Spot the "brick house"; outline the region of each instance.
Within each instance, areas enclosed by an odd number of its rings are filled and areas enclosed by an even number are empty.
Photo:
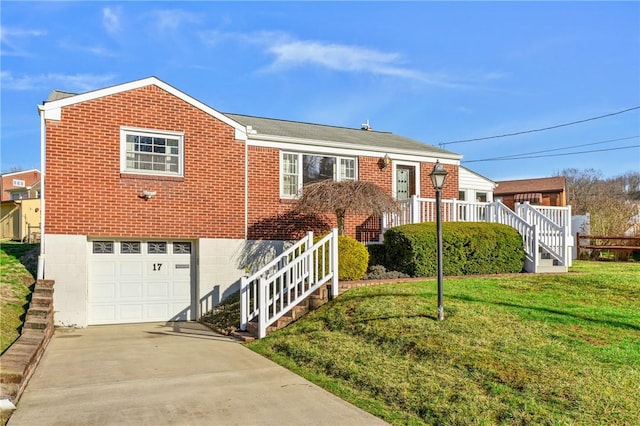
[[[450,173],[442,196],[449,199],[458,196],[458,171],[460,155],[390,133],[222,113],[153,77],[76,95],[55,91],[39,108],[42,128],[43,172],[43,235],[38,277],[56,280],[54,307],[56,324],[82,327],[93,324],[196,319],[238,288],[239,279],[253,264],[307,231],[323,232],[336,225],[332,215],[298,216],[291,212],[296,195],[305,183],[321,179],[355,179],[372,181],[400,199],[416,195],[433,198],[434,191],[428,175],[438,159]],[[380,228],[379,218],[347,217],[346,233],[362,240],[376,239]]]
[[[14,172],[1,175],[0,182],[1,206],[0,223],[0,239],[35,242],[39,239],[40,231],[40,216],[41,172],[36,169]]]
[[[552,177],[517,180],[501,181],[496,182],[497,186],[494,190],[494,198],[501,201],[509,208],[514,209],[516,203],[528,202],[533,205],[557,207],[562,207],[566,206],[566,179],[562,176]]]
[[[40,183],[41,175],[40,171],[36,169],[27,170],[2,174],[0,182],[0,194],[2,202],[24,199],[35,199],[40,198],[39,183]]]

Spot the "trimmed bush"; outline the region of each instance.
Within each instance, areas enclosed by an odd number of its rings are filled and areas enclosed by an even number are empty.
[[[378,265],[383,265],[385,261],[385,248],[383,244],[370,244],[365,246],[369,253],[369,268]]]
[[[448,275],[460,275],[510,273],[522,272],[525,256],[522,238],[516,230],[507,225],[487,223],[444,222],[443,227],[443,274]],[[399,226],[388,230],[384,234],[384,266],[388,269],[402,272],[412,276],[435,276],[437,272],[437,247],[435,222]]]
[[[338,236],[338,253],[339,263],[338,268],[339,274],[339,280],[357,280],[362,278],[367,271],[369,258],[369,252],[364,244],[348,236]]]
[[[357,280],[364,277],[368,267],[369,253],[365,245],[351,237],[345,236],[338,236],[338,279],[344,281]],[[314,242],[318,241],[326,235],[314,237]],[[328,266],[326,272],[328,272]]]

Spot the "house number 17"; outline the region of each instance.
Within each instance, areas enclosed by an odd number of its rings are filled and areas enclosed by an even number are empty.
[[[153,266],[153,271],[160,271],[162,264],[163,263],[154,263]]]

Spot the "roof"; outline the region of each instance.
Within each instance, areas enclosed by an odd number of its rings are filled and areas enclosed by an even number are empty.
[[[230,118],[246,126],[250,126],[252,130],[256,132],[257,136],[264,135],[310,140],[338,142],[362,148],[401,151],[408,151],[423,154],[427,151],[431,153],[438,154],[453,158],[459,159],[461,155],[402,136],[387,132],[342,127],[318,124],[236,114],[224,113]],[[250,137],[252,133],[248,132]]]
[[[461,165],[458,167],[461,169],[463,169],[472,174],[476,175],[476,176],[485,180],[491,183],[495,184],[496,182],[480,174],[475,171]]]
[[[562,176],[554,177],[504,181],[497,181],[497,187],[494,191],[494,195],[503,195],[521,193],[537,193],[560,192],[565,191],[565,183],[566,179]]]
[[[51,92],[48,99],[39,109],[45,113],[45,118],[54,119],[60,119],[60,108],[69,105],[153,84],[164,89],[208,113],[235,127],[240,133],[236,133],[237,138],[248,139],[284,139],[292,143],[308,142],[312,144],[339,144],[352,149],[366,149],[385,152],[393,152],[414,155],[422,155],[429,154],[451,159],[458,160],[463,156],[452,152],[402,136],[387,132],[342,127],[238,114],[223,114],[154,77],[144,79],[79,94],[56,90]]]
[[[48,98],[45,102],[51,102],[70,97],[78,95],[75,93],[68,92],[57,90],[53,90],[50,94]]]
[[[41,172],[37,169],[27,169],[29,170],[24,170],[6,173],[2,174],[1,177],[5,177],[14,175],[18,175],[23,174],[35,172],[39,173]]]

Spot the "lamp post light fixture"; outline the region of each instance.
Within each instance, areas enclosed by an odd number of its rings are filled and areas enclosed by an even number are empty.
[[[443,291],[443,281],[442,240],[442,229],[441,206],[441,192],[448,173],[442,164],[440,164],[438,159],[430,175],[436,194],[436,220],[437,254],[437,287],[438,309],[437,307],[438,320],[444,320]]]

